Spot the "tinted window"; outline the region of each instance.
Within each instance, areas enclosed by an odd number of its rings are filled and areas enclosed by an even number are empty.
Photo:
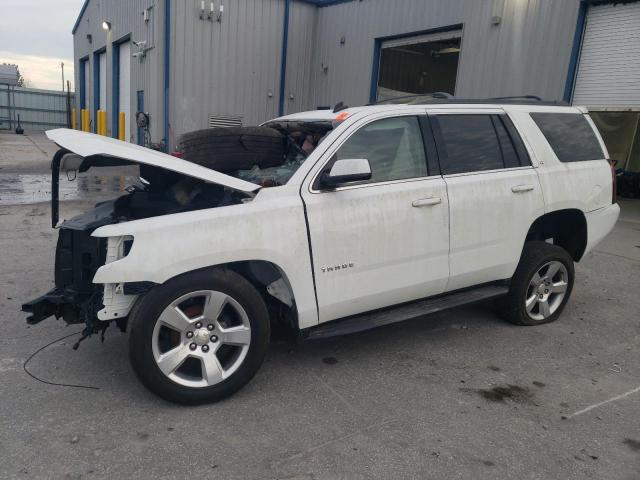
[[[507,131],[519,158],[519,162],[521,166],[531,166],[530,158],[523,141],[519,133],[508,116],[504,115],[500,115],[499,117]]]
[[[427,176],[427,169],[426,158],[419,124],[416,117],[398,117],[375,121],[363,127],[355,133],[341,146],[336,155],[337,159],[346,159],[365,158],[369,160],[372,172],[372,177],[367,183],[422,177]]]
[[[506,168],[514,168],[520,166],[520,162],[514,145],[506,129],[500,116],[497,115],[492,117],[501,148],[504,164]]]
[[[563,113],[530,113],[531,117],[538,126],[561,162],[570,162],[603,159],[605,155],[593,130],[583,114]]]
[[[492,121],[491,115],[471,114],[456,114],[452,115],[436,115],[437,132],[436,137],[442,172],[444,174],[451,174],[504,168],[500,147]]]

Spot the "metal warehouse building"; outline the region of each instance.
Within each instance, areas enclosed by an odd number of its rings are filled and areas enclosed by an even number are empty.
[[[239,124],[256,124],[282,114],[331,106],[340,101],[352,106],[399,95],[442,91],[469,98],[530,94],[590,106],[615,159],[640,167],[639,112],[640,100],[640,1],[556,0],[86,0],[73,30],[78,104],[85,112],[79,118],[85,129],[142,144],[162,141],[172,149],[181,133],[201,128]],[[150,120],[148,135],[136,125],[136,112],[148,112]]]

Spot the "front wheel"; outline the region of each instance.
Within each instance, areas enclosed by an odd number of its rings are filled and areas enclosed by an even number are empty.
[[[526,243],[520,262],[512,279],[509,294],[496,302],[500,315],[507,320],[517,325],[537,325],[555,321],[560,315],[570,296],[573,287],[575,274],[573,260],[566,250],[558,246],[544,242],[535,241]]]
[[[153,289],[141,299],[130,315],[130,356],[133,368],[144,385],[164,399],[178,403],[197,404],[218,401],[236,392],[254,376],[263,361],[269,341],[269,318],[263,299],[253,286],[244,278],[231,270],[219,269],[207,269],[183,275]]]

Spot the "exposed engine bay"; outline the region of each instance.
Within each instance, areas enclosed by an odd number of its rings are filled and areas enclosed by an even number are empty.
[[[94,209],[58,224],[58,184],[61,171],[84,172],[94,167],[136,165],[135,158],[125,159],[106,154],[83,157],[64,148],[57,153],[52,162],[52,225],[59,230],[55,264],[55,288],[46,294],[23,305],[23,311],[31,313],[27,323],[35,324],[53,315],[71,324],[86,323],[85,336],[104,331],[113,319],[123,331],[126,326],[126,310],[123,316],[104,318],[105,296],[117,293],[134,299],[154,286],[143,284],[125,284],[120,292],[110,291],[117,287],[92,283],[95,273],[103,265],[127,253],[133,239],[124,239],[117,245],[111,245],[111,239],[91,237],[92,232],[101,226],[159,216],[240,204],[251,201],[258,189],[284,185],[298,169],[333,126],[330,122],[276,122],[260,127],[241,127],[201,130],[183,135],[178,144],[181,165],[188,167],[187,162],[224,174],[223,178],[233,177],[245,181],[249,188],[237,189],[231,181],[216,183],[202,175],[198,178],[187,167],[182,174],[175,166],[171,169],[147,163],[139,163],[139,180],[126,188],[126,192],[117,198],[96,204]]]

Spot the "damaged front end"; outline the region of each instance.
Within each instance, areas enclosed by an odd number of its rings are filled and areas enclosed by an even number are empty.
[[[84,336],[103,331],[114,320],[123,330],[126,325],[126,318],[137,297],[154,286],[149,281],[124,284],[94,284],[93,279],[100,266],[126,257],[136,239],[130,236],[105,238],[93,237],[92,233],[102,226],[158,216],[237,204],[251,200],[260,186],[165,154],[90,134],[68,130],[46,132],[61,148],[52,159],[52,194],[51,207],[52,227],[59,230],[55,259],[55,288],[45,294],[22,305],[22,311],[29,313],[26,323],[34,325],[50,317],[61,318],[68,324],[85,324]],[[59,177],[62,172],[84,172],[93,167],[111,167],[138,164],[141,178],[118,198],[97,204],[92,210],[59,223]]]
[[[251,202],[260,188],[283,186],[305,160],[313,149],[332,128],[331,124],[273,122],[270,126],[202,130],[185,134],[180,143],[184,159],[106,137],[67,129],[49,130],[46,135],[61,148],[52,159],[52,227],[59,230],[55,264],[55,288],[44,295],[23,304],[22,310],[29,313],[28,324],[35,324],[53,316],[71,324],[85,324],[84,336],[103,331],[113,320],[124,330],[128,315],[137,298],[155,285],[149,282],[99,284],[92,282],[101,266],[125,258],[137,240],[130,236],[101,238],[92,235],[96,229],[108,225],[185,212],[223,207]],[[93,210],[59,223],[59,177],[62,172],[71,178],[94,167],[118,167],[139,166],[139,179],[118,198],[97,204]]]

